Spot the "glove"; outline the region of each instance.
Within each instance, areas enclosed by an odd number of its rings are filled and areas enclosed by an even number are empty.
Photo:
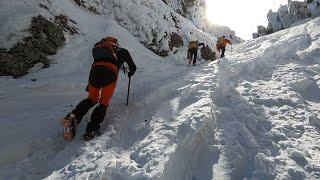
[[[128,76],[129,78],[134,75],[134,72],[133,71],[129,71],[128,74]]]
[[[87,85],[85,91],[88,92],[89,92],[89,87],[88,86],[90,85]]]

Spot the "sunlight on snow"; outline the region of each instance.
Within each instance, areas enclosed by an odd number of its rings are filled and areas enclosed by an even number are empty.
[[[206,0],[207,8],[207,18],[214,24],[216,24],[230,27],[231,29],[236,31],[236,35],[244,39],[252,39],[252,33],[256,31],[258,25],[262,25],[266,26],[268,22],[267,19],[267,13],[271,8],[274,12],[278,9],[281,4],[287,4],[287,0],[258,0],[260,1],[254,0],[228,0],[224,1],[218,0]]]

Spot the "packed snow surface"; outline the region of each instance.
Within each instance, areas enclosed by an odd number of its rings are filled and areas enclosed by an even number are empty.
[[[199,61],[195,67],[187,65],[185,52],[179,52],[166,58],[160,58],[141,45],[137,39],[114,21],[88,13],[84,9],[73,8],[71,3],[66,3],[64,8],[74,15],[75,20],[82,19],[79,24],[81,35],[69,36],[66,45],[52,58],[56,63],[49,68],[33,72],[19,79],[0,77],[0,132],[0,179],[97,179],[120,180],[133,179],[194,180],[229,179],[320,179],[320,64],[320,17],[301,25],[228,48],[226,57],[212,62]],[[71,142],[66,142],[62,139],[60,121],[80,101],[86,97],[85,88],[91,63],[91,49],[94,43],[107,34],[118,37],[121,45],[129,50],[138,67],[136,74],[132,77],[129,106],[125,106],[128,81],[126,74],[120,74],[119,82],[101,129],[102,135],[89,142],[83,141],[82,136],[91,111],[85,116],[79,127],[77,137]]]

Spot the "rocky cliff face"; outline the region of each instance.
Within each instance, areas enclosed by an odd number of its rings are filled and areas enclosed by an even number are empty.
[[[87,0],[81,0],[80,5],[89,9],[95,9],[93,12],[98,14],[110,16],[117,20],[119,24],[127,29],[143,43],[148,48],[160,56],[166,56],[172,52],[176,52],[179,48],[187,43],[191,40],[198,40],[209,44],[213,44],[211,37],[215,38],[218,36],[225,35],[231,39],[236,43],[241,41],[241,39],[236,37],[234,32],[227,27],[215,26],[210,24],[205,17],[205,0],[110,0],[106,1],[98,0],[91,1]],[[202,33],[208,33],[208,38],[200,38]]]
[[[308,9],[312,12],[311,13],[312,18],[320,16],[320,0],[307,0],[308,5]]]
[[[270,10],[267,16],[269,22],[267,27],[259,26],[258,27],[258,32],[253,34],[253,38],[255,38],[276,32],[290,27],[300,21],[311,17],[316,17],[320,15],[320,0],[308,0],[304,2],[288,0],[288,4],[280,7],[277,12],[273,12]]]
[[[170,7],[176,12],[182,16],[189,19],[193,16],[193,13],[190,11],[192,7],[194,7],[196,4],[197,3],[196,0],[179,0],[181,1],[173,0],[161,0]],[[202,0],[197,2],[204,3],[204,1]]]
[[[8,52],[3,48],[0,52],[0,76],[12,76],[15,78],[19,77],[28,73],[28,70],[37,64],[41,64],[42,67],[48,67],[50,62],[47,57],[47,55],[52,55],[56,53],[58,47],[64,44],[65,38],[62,29],[58,26],[47,20],[41,16],[32,17],[32,21],[29,30],[31,36],[24,38],[23,42],[19,42],[12,47]]]
[[[253,38],[257,38],[261,36],[266,36],[264,35],[271,34],[272,33],[272,29],[268,26],[268,28],[265,27],[260,25],[259,27],[258,25],[258,32],[253,34]]]

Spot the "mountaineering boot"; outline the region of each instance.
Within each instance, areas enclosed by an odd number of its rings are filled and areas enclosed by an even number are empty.
[[[87,141],[92,140],[94,137],[99,136],[100,136],[101,133],[98,131],[93,131],[91,132],[86,132],[84,135],[84,140]]]
[[[75,137],[77,123],[75,117],[76,116],[72,113],[68,114],[63,120],[62,118],[61,124],[63,128],[63,136],[65,140],[70,141]]]

